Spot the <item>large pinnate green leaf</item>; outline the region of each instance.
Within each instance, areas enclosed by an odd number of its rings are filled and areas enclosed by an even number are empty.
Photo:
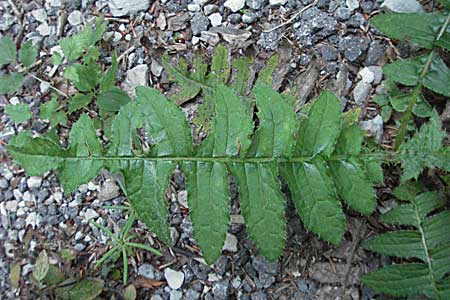
[[[411,42],[428,49],[432,48],[436,37],[442,25],[445,21],[446,15],[441,13],[417,14],[419,13],[404,13],[400,14],[394,13],[389,13],[375,16],[371,18],[371,23],[379,30],[388,36],[392,38]]]
[[[363,277],[363,282],[378,291],[395,296],[418,296],[423,295],[435,299],[447,299],[440,297],[445,293],[445,287],[450,269],[450,237],[448,233],[450,229],[450,211],[444,211],[433,215],[434,211],[442,206],[437,192],[426,192],[414,197],[408,197],[409,203],[398,206],[384,215],[382,220],[390,224],[394,224],[411,226],[416,229],[401,230],[389,232],[372,238],[362,244],[367,249],[385,255],[407,258],[416,258],[423,263],[407,263],[400,265],[390,265],[374,271]]]
[[[93,123],[87,115],[82,115],[73,126],[67,148],[60,148],[59,141],[50,135],[33,138],[24,132],[12,140],[8,148],[15,161],[22,165],[30,175],[38,175],[50,170],[58,170],[61,182],[66,192],[71,192],[79,185],[94,178],[102,167],[123,174],[126,195],[140,218],[161,238],[170,243],[167,203],[164,195],[169,182],[169,177],[178,164],[186,176],[190,214],[193,223],[194,235],[208,264],[214,262],[220,254],[228,230],[230,201],[228,176],[232,173],[238,187],[242,211],[249,234],[263,255],[272,260],[277,259],[282,253],[285,242],[285,201],[279,181],[280,175],[287,179],[299,214],[308,229],[335,244],[339,243],[344,232],[345,220],[336,191],[354,208],[363,213],[369,213],[372,209],[373,196],[368,177],[362,169],[352,170],[342,169],[337,176],[350,178],[357,187],[348,187],[348,182],[343,183],[332,177],[333,164],[354,164],[359,166],[362,137],[361,131],[354,126],[341,130],[341,117],[338,99],[330,93],[325,93],[314,102],[306,119],[299,126],[294,111],[284,98],[266,86],[257,86],[254,91],[257,109],[258,127],[255,132],[252,119],[243,101],[229,88],[223,85],[218,85],[211,89],[211,95],[214,99],[214,117],[210,134],[199,146],[193,147],[191,132],[183,113],[175,103],[167,99],[158,90],[142,87],[138,88],[136,100],[121,106],[111,127],[111,141],[105,148],[97,137]],[[138,128],[149,136],[150,148],[142,146],[137,133]],[[354,195],[348,194],[347,187]]]
[[[402,180],[405,181],[412,178],[417,178],[425,167],[431,168],[435,167],[450,170],[450,152],[448,151],[448,147],[444,147],[442,144],[446,135],[445,131],[441,130],[441,126],[439,116],[434,110],[428,123],[423,125],[417,133],[399,148],[397,155],[397,160],[400,162],[403,169]]]

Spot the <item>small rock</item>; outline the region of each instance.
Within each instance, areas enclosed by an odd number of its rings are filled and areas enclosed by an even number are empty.
[[[374,136],[379,144],[382,140],[383,134],[383,120],[381,116],[377,115],[376,117],[370,120],[360,122],[359,125],[360,128],[367,131],[373,136]]]
[[[370,84],[374,82],[375,76],[375,75],[368,67],[364,67],[364,68],[360,70],[358,74],[363,82]]]
[[[154,59],[152,59],[150,68],[151,72],[153,75],[158,77],[161,76],[163,69],[163,68],[159,63],[159,62]]]
[[[359,8],[359,0],[346,0],[346,6],[352,11],[358,8]]]
[[[169,300],[181,300],[181,299],[183,295],[184,294],[180,291],[176,290],[172,290],[170,293],[170,297]]]
[[[69,14],[67,21],[68,19],[69,24],[73,25],[71,26],[76,26],[81,24],[82,22],[82,18],[83,16],[81,12],[77,10],[76,10]]]
[[[244,8],[245,4],[245,0],[227,0],[224,4],[225,7],[230,9],[233,12],[237,12],[243,8]]]
[[[237,237],[229,233],[227,233],[223,248],[223,250],[231,252],[236,252],[238,251],[237,246],[238,242]]]
[[[353,91],[353,97],[355,102],[358,106],[363,105],[369,95],[372,87],[371,85],[363,81],[359,81]]]
[[[374,78],[373,83],[374,84],[376,85],[381,83],[383,76],[383,71],[382,67],[378,66],[368,66],[369,70],[374,74]]]
[[[83,251],[86,247],[85,245],[81,243],[77,243],[74,248],[77,252],[79,252]]]
[[[119,187],[113,180],[107,179],[102,185],[98,194],[98,199],[104,201],[110,200],[119,196],[120,194],[120,189]]]
[[[170,288],[174,289],[178,289],[183,285],[184,279],[184,273],[179,271],[176,271],[170,268],[166,268],[164,271],[164,276]]]
[[[200,13],[195,13],[193,17],[190,22],[191,24],[192,35],[196,36],[200,35],[202,31],[206,31],[208,28],[210,21],[209,23],[209,19],[202,14]]]
[[[339,43],[339,49],[344,52],[344,56],[351,62],[357,62],[363,55],[368,48],[369,46],[369,41],[367,38],[363,37],[352,36],[348,36],[343,38],[342,38]]]
[[[379,41],[377,40],[371,42],[368,50],[366,60],[365,58],[364,64],[365,66],[369,66],[378,65],[381,59],[383,58],[385,50],[385,46]]]
[[[9,185],[7,180],[4,178],[0,178],[0,189],[4,189],[8,188]]]
[[[165,300],[160,296],[162,295],[155,294],[157,295],[151,295],[153,296],[149,299],[152,300]]]
[[[27,179],[27,186],[31,189],[36,189],[41,187],[42,182],[42,178],[37,176],[32,176]]]
[[[42,36],[48,36],[50,33],[50,28],[48,24],[46,23],[48,22],[44,22],[36,28],[36,31]]]
[[[246,5],[252,9],[256,10],[260,10],[262,8],[267,4],[268,0],[246,0]]]
[[[186,28],[188,23],[191,19],[191,13],[187,12],[185,13],[179,14],[172,17],[168,18],[167,24],[169,32],[170,31],[176,31],[174,32],[180,31]]]
[[[25,220],[25,222],[26,226],[31,225],[33,229],[36,229],[36,227],[39,227],[42,221],[42,217],[38,214],[35,212],[31,212],[33,213],[29,213]]]
[[[95,218],[99,217],[99,215],[95,210],[91,209],[87,209],[85,213],[84,211],[84,218],[87,220],[95,219]]]
[[[194,12],[198,12],[202,9],[201,8],[199,4],[191,3],[193,4],[188,4],[188,6],[187,7],[189,11]]]
[[[18,207],[18,201],[16,200],[10,200],[12,201],[7,201],[5,205],[6,210],[10,212],[16,212]]]
[[[287,0],[269,0],[269,4],[272,6],[283,5],[287,3]]]
[[[222,22],[222,17],[220,13],[213,13],[208,17],[210,21],[212,26],[215,27],[220,26]]]
[[[252,264],[252,265],[257,272],[261,274],[261,273],[265,273],[270,274],[275,276],[277,274],[279,267],[279,263],[277,262],[270,262],[266,260],[263,256],[259,255],[253,259]]]
[[[423,12],[423,10],[420,4],[417,0],[385,0],[381,6],[381,7],[386,9],[392,12],[401,13],[412,13]]]
[[[135,97],[136,95],[135,88],[139,86],[147,86],[148,80],[148,66],[145,64],[141,64],[127,71],[126,78],[123,84],[123,89],[128,93],[130,97]]]
[[[109,0],[109,7],[113,16],[122,16],[132,14],[142,10],[146,10],[148,9],[150,5],[150,1],[146,0],[129,0],[125,1],[121,0]]]
[[[348,20],[351,16],[351,10],[347,8],[343,7],[340,7],[336,10],[335,15],[338,21],[344,21]]]
[[[251,296],[251,300],[267,300],[269,299],[267,295],[264,291],[258,291],[254,293]],[[303,298],[306,299],[308,298]]]
[[[238,29],[227,27],[215,27],[217,28],[213,28],[209,31],[212,33],[218,33],[222,36],[225,41],[233,45],[237,46],[241,45],[251,36],[251,32],[246,30]]]
[[[153,266],[147,263],[142,264],[144,265],[139,266],[138,271],[138,275],[140,275],[148,279],[152,279],[151,280],[155,279],[155,270]]]
[[[255,22],[257,18],[257,15],[254,13],[250,12],[248,13],[247,13],[243,15],[242,16],[242,21],[247,24],[251,24]]]
[[[230,287],[230,284],[228,280],[223,280],[221,281],[215,282],[212,287],[212,293],[213,293],[215,298],[218,299],[228,299]]]
[[[205,15],[208,16],[212,14],[213,13],[219,12],[219,7],[215,4],[209,4],[205,6],[203,10]]]
[[[324,59],[328,61],[333,61],[337,60],[338,56],[338,52],[337,49],[332,46],[328,45],[322,45],[318,47],[318,50],[322,57]]]
[[[37,21],[41,23],[45,22],[47,19],[47,14],[45,9],[41,8],[32,11],[31,14],[36,20]]]
[[[232,13],[234,14],[230,14],[227,19],[228,19],[228,22],[232,24],[239,24],[241,21],[241,14],[237,13]]]

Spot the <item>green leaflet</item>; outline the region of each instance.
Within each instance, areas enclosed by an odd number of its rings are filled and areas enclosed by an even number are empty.
[[[50,170],[59,170],[59,177],[66,192],[74,190],[78,185],[95,177],[100,168],[107,168],[114,172],[122,172],[126,194],[141,219],[162,239],[170,241],[167,206],[164,196],[170,175],[178,164],[186,176],[190,214],[193,222],[194,234],[208,263],[212,263],[220,254],[228,228],[230,198],[228,190],[228,173],[234,175],[239,190],[242,212],[246,221],[249,234],[264,256],[272,260],[278,258],[283,251],[285,240],[285,200],[280,188],[279,175],[286,177],[300,216],[309,230],[319,234],[328,241],[338,244],[344,232],[345,220],[335,189],[339,190],[344,199],[360,212],[369,213],[371,209],[372,190],[366,172],[342,170],[339,176],[353,179],[359,187],[351,191],[363,199],[358,199],[346,194],[345,186],[330,175],[332,163],[345,164],[356,163],[360,159],[361,133],[355,126],[348,126],[341,132],[341,115],[337,98],[328,92],[319,97],[311,107],[308,117],[299,126],[294,112],[284,98],[267,87],[257,86],[254,92],[258,114],[258,128],[254,132],[254,125],[245,105],[231,89],[223,85],[217,85],[211,92],[215,102],[214,109],[215,113],[211,132],[201,145],[193,147],[191,132],[183,113],[174,102],[170,101],[154,89],[138,87],[136,100],[121,106],[112,125],[111,140],[106,150],[97,138],[92,121],[85,114],[73,125],[68,149],[62,149],[57,139],[50,135],[33,139],[24,132],[12,140],[8,148],[15,161],[22,165],[30,175],[38,175]],[[137,137],[136,129],[144,130],[151,139],[151,148],[144,150]],[[299,137],[302,143],[295,143]]]
[[[230,67],[228,61],[229,52],[224,45],[218,45],[215,50],[212,60],[211,67],[210,79],[212,79],[212,83],[217,82],[223,83],[227,83],[230,75]]]
[[[398,206],[383,216],[383,220],[390,224],[395,224],[413,226],[416,230],[400,230],[386,233],[367,240],[363,243],[363,247],[381,254],[407,258],[418,258],[423,263],[406,263],[398,265],[390,265],[374,271],[363,277],[363,282],[377,291],[394,296],[418,296],[423,295],[432,299],[443,300],[448,298],[442,297],[447,294],[446,287],[450,270],[450,237],[448,233],[450,229],[450,211],[445,211],[432,215],[434,211],[442,206],[437,192],[426,192],[409,198],[409,203]]]
[[[36,48],[33,46],[31,41],[26,41],[21,47],[19,51],[19,59],[22,64],[26,67],[29,67],[34,63],[38,53]]]
[[[423,125],[419,132],[402,145],[397,153],[396,158],[401,164],[403,169],[402,180],[405,181],[412,178],[417,178],[424,168],[428,167],[432,168],[433,167],[442,168],[446,170],[450,170],[450,152],[448,151],[448,147],[443,147],[442,142],[446,135],[445,131],[441,130],[441,126],[437,112],[433,110],[429,123]]]
[[[0,57],[0,66],[8,64],[13,63],[16,61],[16,46],[14,42],[10,37],[4,36],[0,38],[0,53],[2,54]]]
[[[58,111],[58,108],[59,104],[57,100],[57,97],[52,97],[51,101],[41,104],[40,109],[40,113],[39,115],[41,119],[44,119],[49,121],[51,126],[54,127],[58,125],[58,124],[62,124],[65,125],[67,121],[67,118],[65,112],[61,110]]]
[[[11,104],[5,106],[4,108],[5,112],[13,121],[17,123],[21,123],[26,121],[28,120],[32,117],[29,105],[24,103],[20,103],[15,105]]]
[[[247,91],[250,74],[250,67],[253,62],[253,59],[248,57],[241,57],[232,61],[232,65],[235,70],[233,80],[231,86],[239,96],[245,96]]]
[[[10,74],[1,75],[0,78],[0,94],[11,94],[17,91],[22,85],[24,78],[25,77],[21,74],[17,73],[8,73]]]
[[[379,30],[388,36],[392,38],[411,42],[428,49],[431,49],[442,24],[445,22],[446,15],[439,13],[420,14],[416,13],[404,13],[400,14],[396,13],[389,13],[375,16],[371,18],[371,23]]]

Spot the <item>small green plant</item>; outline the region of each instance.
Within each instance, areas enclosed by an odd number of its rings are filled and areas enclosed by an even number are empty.
[[[411,42],[427,50],[427,52],[415,58],[396,61],[383,67],[384,72],[392,81],[413,88],[407,92],[402,92],[395,88],[391,93],[390,100],[393,107],[398,111],[404,112],[395,141],[395,149],[398,149],[403,142],[408,130],[408,126],[413,114],[422,117],[429,116],[432,112],[421,91],[426,88],[436,93],[450,97],[450,70],[439,55],[437,49],[441,48],[450,50],[450,5],[448,0],[439,0],[445,8],[445,12],[399,14],[393,13],[378,15],[370,19],[371,23],[379,30],[391,38]]]
[[[123,226],[118,234],[114,234],[106,227],[91,220],[90,223],[91,224],[99,229],[111,239],[109,243],[110,249],[99,259],[95,265],[95,269],[99,267],[104,263],[110,260],[114,261],[114,262],[122,257],[123,267],[123,281],[124,287],[127,283],[128,273],[128,256],[134,256],[134,248],[143,249],[157,255],[162,255],[159,251],[153,248],[146,245],[140,243],[136,243],[131,241],[132,239],[136,238],[136,235],[129,234],[136,219],[136,213],[132,210],[125,225]]]
[[[407,259],[409,262],[389,265],[368,274],[362,279],[365,284],[377,291],[397,297],[412,297],[410,299],[428,299],[443,300],[450,299],[450,211],[442,209],[443,205],[438,192],[428,192],[420,193],[421,188],[414,183],[409,182],[393,191],[395,196],[404,203],[392,209],[381,217],[381,221],[389,225],[398,226],[399,229],[376,236],[364,242],[363,247],[371,251],[386,255]],[[427,298],[414,298],[413,296],[421,296]]]

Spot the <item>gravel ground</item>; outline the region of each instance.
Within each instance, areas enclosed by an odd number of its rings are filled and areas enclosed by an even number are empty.
[[[51,53],[58,50],[58,39],[80,31],[85,22],[102,13],[108,21],[102,60],[109,62],[112,48],[120,55],[124,53],[117,79],[128,89],[144,84],[170,92],[167,75],[158,62],[162,52],[190,57],[197,49],[210,54],[217,43],[225,43],[235,55],[251,53],[261,66],[273,52],[281,53],[283,63],[279,65],[273,80],[281,91],[290,83],[296,84],[300,94],[299,105],[307,101],[325,87],[332,89],[342,100],[342,108],[359,107],[362,111],[362,127],[384,144],[390,144],[389,128],[384,130],[378,107],[369,102],[370,96],[383,90],[381,66],[394,49],[368,25],[369,16],[379,10],[381,1],[299,0],[232,0],[222,1],[194,0],[162,0],[154,2],[140,0],[110,1],[25,0],[21,1],[0,1],[0,33],[15,38],[18,44],[30,40],[40,47],[40,59],[44,62],[36,73],[60,88],[71,92],[62,79],[61,69],[54,70],[46,65]],[[252,300],[279,299],[337,299],[370,300],[375,294],[362,286],[359,279],[361,275],[385,262],[358,247],[359,242],[370,234],[367,223],[375,223],[372,219],[364,219],[350,211],[345,239],[340,247],[333,247],[304,230],[290,200],[286,212],[288,219],[286,248],[280,262],[270,263],[260,256],[252,242],[248,240],[233,186],[232,222],[222,256],[214,266],[205,266],[193,238],[182,174],[174,172],[167,195],[170,203],[170,226],[175,245],[170,248],[162,244],[139,222],[134,229],[141,241],[161,250],[164,255],[160,257],[141,251],[131,260],[130,279],[138,288],[138,299],[165,300],[227,299]],[[84,185],[70,195],[64,195],[55,175],[51,172],[42,177],[26,177],[24,171],[10,161],[4,146],[13,134],[30,127],[30,123],[16,125],[2,112],[0,126],[0,209],[1,215],[0,238],[0,299],[38,299],[29,277],[36,257],[42,249],[46,249],[52,262],[58,263],[68,275],[104,276],[108,272],[93,271],[93,264],[105,250],[106,236],[87,221],[92,219],[116,231],[125,221],[122,211],[102,209],[106,205],[121,205],[126,201],[112,175],[104,172],[94,181]],[[30,104],[34,116],[32,130],[39,133],[47,131],[48,124],[38,119],[39,104],[50,99],[49,87],[30,77],[26,79],[24,90],[15,97],[0,96],[0,105],[17,102]],[[9,269],[14,262],[21,262],[22,276],[20,289],[11,288],[9,280]],[[122,290],[121,282],[113,272],[106,276],[111,291]],[[62,249],[71,249],[77,257],[70,263],[63,263],[60,254]],[[196,104],[196,100],[184,106],[187,116],[195,114]],[[389,191],[389,187],[377,189],[381,200]],[[63,126],[59,134],[66,137],[69,130]],[[304,12],[293,20],[288,20],[300,11]],[[182,282],[181,288],[175,288],[178,280]],[[409,47],[402,47],[401,51],[408,53]]]

